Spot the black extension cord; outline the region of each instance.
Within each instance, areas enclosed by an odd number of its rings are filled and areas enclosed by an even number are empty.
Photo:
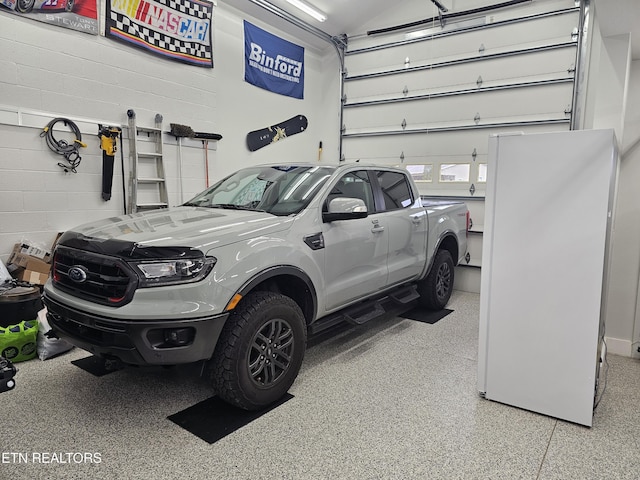
[[[60,162],[58,164],[66,173],[69,171],[76,173],[81,161],[81,157],[78,151],[80,147],[88,146],[82,142],[81,133],[79,129],[75,123],[68,119],[58,117],[50,121],[44,128],[40,136],[44,137],[49,148],[56,153],[64,156],[67,164]],[[63,122],[71,131],[76,137],[74,141],[70,143],[65,140],[57,140],[53,135],[53,128],[58,122]]]

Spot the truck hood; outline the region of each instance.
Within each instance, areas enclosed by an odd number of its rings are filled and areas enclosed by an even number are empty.
[[[165,209],[107,218],[71,229],[84,236],[101,240],[115,239],[140,245],[157,247],[166,246],[186,246],[198,249],[206,253],[209,249],[261,236],[266,236],[287,229],[291,226],[293,218],[276,216],[263,212],[196,207],[176,207],[169,209]]]

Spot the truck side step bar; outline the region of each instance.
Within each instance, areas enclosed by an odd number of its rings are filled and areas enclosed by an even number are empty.
[[[360,325],[381,316],[385,314],[386,311],[379,300],[371,305],[359,306],[356,308],[346,310],[343,314],[346,320],[350,323]]]
[[[313,335],[346,321],[347,322],[356,325],[361,325],[385,314],[389,311],[384,306],[391,302],[396,305],[406,305],[418,299],[420,295],[415,284],[409,284],[397,288],[380,297],[378,297],[365,301],[320,319],[309,326],[309,333]]]
[[[417,286],[415,284],[411,284],[403,287],[390,293],[389,296],[392,300],[399,304],[405,305],[413,301],[419,299],[420,295],[417,290]]]

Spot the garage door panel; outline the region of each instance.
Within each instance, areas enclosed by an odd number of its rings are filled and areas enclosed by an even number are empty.
[[[472,198],[484,197],[487,173],[489,167],[487,149],[490,135],[511,133],[516,134],[521,133],[521,128],[515,126],[462,132],[446,132],[368,137],[346,137],[343,147],[346,163],[358,162],[363,164],[392,165],[406,168],[413,175],[421,195],[442,196],[456,196]],[[551,132],[568,130],[568,124],[540,125],[528,128],[528,132]],[[467,178],[445,181],[448,172],[465,166]],[[481,218],[482,214],[475,217]]]
[[[427,38],[425,41],[348,55],[348,78],[362,75],[406,68],[424,66],[431,63],[449,61],[472,57],[481,58],[486,55],[499,54],[516,50],[566,43],[575,40],[571,34],[578,24],[578,16],[575,12],[550,18],[545,17],[529,21],[510,24],[498,27],[460,33],[443,37]]]
[[[514,125],[491,128],[478,128],[470,130],[445,132],[386,135],[359,137],[345,137],[343,141],[343,151],[346,161],[374,161],[384,164],[391,164],[408,163],[409,158],[413,161],[454,157],[472,160],[474,151],[477,157],[486,157],[488,153],[488,139],[490,135],[501,133],[517,133],[523,131],[523,126]],[[527,132],[536,133],[568,130],[568,124],[533,125],[526,127]],[[403,153],[405,160],[400,159]]]
[[[557,119],[565,118],[565,110],[570,106],[572,93],[572,83],[547,85],[525,89],[513,89],[478,93],[449,97],[410,101],[353,108],[345,108],[343,120],[347,133],[397,130],[407,129],[452,126],[457,126],[469,124],[507,122],[534,120]]]
[[[576,47],[512,56],[503,57],[477,62],[460,64],[442,68],[404,72],[393,75],[364,78],[359,80],[345,82],[345,90],[347,105],[361,102],[410,98],[418,96],[440,94],[462,90],[505,85],[573,78],[571,70],[575,65]],[[477,79],[481,79],[480,86]]]

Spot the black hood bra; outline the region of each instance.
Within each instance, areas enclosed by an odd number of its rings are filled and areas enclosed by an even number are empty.
[[[92,237],[88,237],[80,233],[72,231],[67,231],[59,238],[58,245],[64,246],[94,253],[121,258],[125,260],[166,259],[195,258],[202,258],[203,254],[200,250],[186,246],[147,246],[134,242],[115,239],[101,239]]]

